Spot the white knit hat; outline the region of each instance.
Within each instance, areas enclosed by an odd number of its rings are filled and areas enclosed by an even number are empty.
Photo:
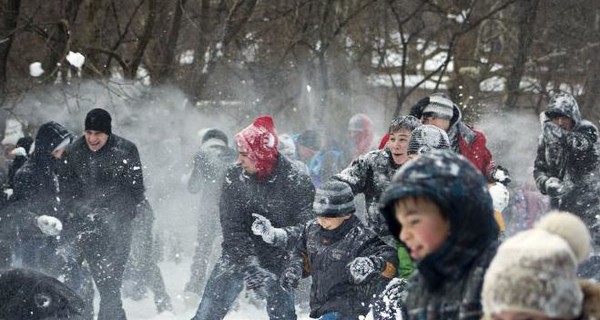
[[[486,317],[506,311],[523,312],[545,316],[552,318],[569,319],[577,318],[581,314],[583,298],[583,294],[577,280],[576,271],[578,264],[588,257],[590,249],[590,234],[584,223],[575,215],[564,212],[553,212],[546,215],[533,229],[522,232],[506,240],[499,248],[485,275],[482,294],[483,309]]]
[[[429,98],[429,104],[424,108],[422,112],[423,114],[428,113],[434,113],[439,116],[447,119],[451,119],[454,113],[454,105],[452,101],[442,94],[432,94]]]

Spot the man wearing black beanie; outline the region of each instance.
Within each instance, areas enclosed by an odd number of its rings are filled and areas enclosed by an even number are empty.
[[[151,210],[145,196],[141,161],[135,144],[112,133],[110,114],[106,110],[98,108],[90,111],[85,118],[85,134],[71,144],[66,151],[65,182],[65,204],[72,217],[65,225],[64,236],[73,243],[81,257],[88,262],[95,283],[100,294],[100,303],[97,320],[122,320],[126,319],[121,299],[121,287],[124,270],[129,255],[132,232],[132,220],[138,214]]]

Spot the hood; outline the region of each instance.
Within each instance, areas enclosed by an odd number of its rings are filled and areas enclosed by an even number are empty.
[[[582,120],[577,101],[573,96],[565,92],[557,92],[551,95],[550,100],[544,113],[546,117],[551,118],[551,114],[559,114],[568,117],[574,121],[574,128],[578,127]]]
[[[473,258],[498,238],[499,230],[493,215],[493,205],[485,177],[464,157],[454,152],[447,150],[433,150],[414,159],[402,166],[394,176],[391,184],[382,195],[380,202],[380,209],[385,218],[390,232],[399,240],[401,226],[396,219],[395,215],[394,204],[397,200],[407,196],[424,196],[434,201],[448,217],[450,225],[450,234],[441,247],[418,263],[419,270],[423,272],[432,270],[441,276],[460,276],[460,272],[464,266],[472,262]]]
[[[72,140],[73,136],[67,129],[60,124],[54,121],[50,121],[42,125],[39,129],[35,139],[35,145],[34,149],[32,153],[32,158],[47,158],[52,151],[65,140],[68,139]]]

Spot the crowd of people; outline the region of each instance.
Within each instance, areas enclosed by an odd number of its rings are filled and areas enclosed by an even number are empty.
[[[600,270],[592,253],[600,243],[600,218],[597,128],[581,118],[575,98],[565,92],[555,92],[540,117],[542,129],[529,187],[512,187],[508,170],[494,162],[484,134],[463,122],[460,108],[444,94],[436,93],[417,101],[408,114],[393,119],[379,142],[370,119],[366,114],[355,114],[348,122],[348,144],[339,147],[323,138],[319,130],[308,129],[298,135],[278,133],[272,116],[260,116],[233,137],[233,148],[225,132],[215,128],[204,129],[187,188],[201,199],[202,209],[190,278],[184,289],[186,302],[197,307],[193,320],[224,319],[244,289],[257,299],[266,301],[266,313],[270,319],[296,319],[296,298],[302,279],[310,276],[309,317],[323,320],[380,319],[592,319],[600,316],[600,287],[591,280],[578,279],[578,274],[593,278]],[[73,302],[72,312],[93,320],[93,284],[99,290],[100,302],[97,319],[126,319],[120,296],[124,278],[135,273],[135,285],[152,289],[158,311],[173,310],[158,265],[151,257],[154,213],[144,191],[142,164],[135,144],[112,133],[110,113],[103,109],[93,109],[86,115],[84,136],[76,137],[56,121],[40,126],[31,152],[27,140],[14,149],[24,160],[12,162],[11,197],[5,200],[1,226],[3,239],[0,254],[4,268],[19,265],[63,280],[66,294]]]

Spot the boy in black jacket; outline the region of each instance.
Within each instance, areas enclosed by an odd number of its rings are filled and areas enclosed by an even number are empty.
[[[347,184],[337,181],[330,181],[323,184],[316,192],[313,210],[317,217],[307,224],[296,247],[290,256],[290,262],[280,279],[282,286],[288,290],[296,286],[301,277],[311,275],[312,280],[310,304],[311,310],[310,316],[314,318],[333,320],[357,319],[367,314],[372,297],[380,292],[384,287],[396,274],[397,260],[395,248],[387,245],[363,225],[357,217],[353,215],[355,211],[353,192]]]

